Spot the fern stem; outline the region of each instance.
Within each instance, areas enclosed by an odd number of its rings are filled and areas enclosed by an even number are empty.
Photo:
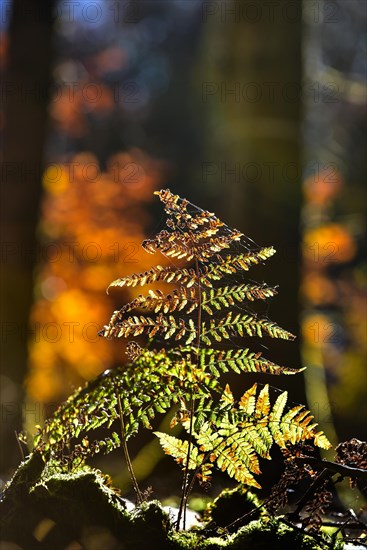
[[[193,489],[196,478],[199,471],[199,467],[198,469],[197,467],[192,477],[189,485],[188,486],[186,499],[185,503],[186,502],[188,497],[191,493]]]
[[[193,389],[191,390],[190,411],[190,421],[189,432],[188,447],[182,487],[182,493],[177,522],[177,530],[179,530],[182,516],[183,516],[183,529],[186,529],[186,515],[187,501],[193,487],[196,476],[196,471],[194,474],[190,484],[188,483],[189,475],[189,462],[191,453],[193,434],[194,403],[193,394]],[[196,354],[196,366],[200,365],[199,364],[200,351],[201,331],[202,301],[199,265],[197,257],[195,263],[196,274],[198,283],[198,308],[197,331]]]
[[[127,466],[129,471],[136,495],[137,501],[138,506],[143,502],[143,498],[134,472],[132,464],[127,445],[125,429],[125,425],[122,407],[121,398],[119,392],[116,392],[117,396],[118,405],[120,424],[120,429],[121,433],[122,447]]]

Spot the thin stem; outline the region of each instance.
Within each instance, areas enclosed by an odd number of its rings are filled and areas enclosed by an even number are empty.
[[[15,435],[16,439],[20,452],[21,456],[21,460],[24,461],[25,458],[23,450],[21,444],[20,438],[16,430],[15,431]]]
[[[190,419],[189,432],[188,447],[184,472],[182,488],[182,493],[176,527],[179,531],[182,515],[183,517],[183,529],[186,529],[186,510],[188,497],[192,489],[196,475],[195,473],[190,484],[188,484],[189,470],[189,462],[191,453],[193,434],[194,404],[193,391],[191,391],[190,410]],[[196,354],[196,365],[199,365],[201,333],[202,300],[201,291],[199,265],[198,260],[196,257],[195,262],[196,273],[198,282],[198,308],[197,331]]]
[[[198,473],[199,472],[199,468],[196,468],[196,469],[192,477],[189,486],[188,484],[187,495],[186,500],[191,493],[193,489],[194,484]]]
[[[335,473],[338,473],[345,477],[349,477],[354,478],[367,480],[367,470],[365,469],[350,466],[313,457],[305,456],[295,457],[294,458],[296,462],[307,463],[316,466],[320,468],[324,468]]]
[[[134,473],[133,468],[128,449],[127,445],[125,429],[125,425],[123,413],[122,409],[121,398],[119,393],[117,390],[117,399],[119,412],[120,426],[122,445],[122,447],[127,465],[134,488],[136,495],[138,505],[143,502],[143,498],[140,490],[138,484],[136,477]]]

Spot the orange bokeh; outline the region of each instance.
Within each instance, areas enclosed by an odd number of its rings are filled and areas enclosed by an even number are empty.
[[[114,345],[96,334],[109,319],[112,311],[139,293],[139,289],[119,289],[108,296],[105,291],[111,281],[134,272],[149,269],[154,261],[141,247],[149,220],[143,204],[152,198],[154,189],[158,189],[163,166],[138,150],[117,154],[110,159],[107,172],[100,171],[97,160],[91,153],[80,153],[74,156],[69,163],[49,166],[44,175],[45,194],[39,230],[40,243],[38,272],[35,291],[36,297],[31,313],[30,366],[26,385],[29,396],[34,400],[45,402],[62,400],[74,388],[111,366],[125,361],[124,344]]]

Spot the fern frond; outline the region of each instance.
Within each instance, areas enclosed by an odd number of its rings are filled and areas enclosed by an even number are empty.
[[[261,457],[265,459],[270,459],[270,455],[269,452],[272,446],[273,442],[273,438],[269,429],[267,423],[266,419],[262,419],[256,423],[243,421],[239,425],[246,435],[246,439],[252,446]]]
[[[222,430],[224,438],[223,444],[223,448],[216,449],[218,457],[217,462],[218,468],[227,472],[229,476],[244,484],[258,488],[262,488],[252,474],[261,474],[258,457],[252,446],[246,441],[245,437],[240,437],[235,433],[231,434],[230,430]]]
[[[203,244],[193,248],[193,257],[197,258],[200,262],[207,262],[209,259],[223,250],[230,247],[232,241],[239,241],[243,234],[238,231],[234,231],[229,234],[225,236],[216,237],[212,237],[209,242]]]
[[[220,229],[224,225],[218,218],[212,218],[209,223],[209,227],[204,227],[200,230],[196,224],[197,231],[192,231],[192,223],[189,231],[175,230],[169,231],[165,229],[161,231],[152,239],[145,240],[142,245],[147,252],[152,254],[158,251],[169,257],[184,258],[189,261],[195,258],[205,261],[209,257],[225,248],[229,248],[232,242],[240,240],[243,234],[237,230],[230,230],[224,235],[216,236]],[[172,220],[170,225],[174,227]]]
[[[144,316],[132,316],[104,327],[103,335],[108,338],[114,337],[119,338],[132,336],[136,337],[142,334],[147,334],[150,338],[154,337],[157,333],[163,334],[166,340],[174,336],[175,340],[181,340],[187,334],[186,346],[188,345],[197,337],[197,331],[193,320],[190,318],[187,324],[183,319],[176,320],[173,315],[165,316],[160,312],[155,318]]]
[[[188,357],[161,351],[141,349],[135,363],[128,366],[107,371],[88,384],[82,389],[75,392],[57,411],[53,417],[46,421],[44,428],[35,439],[35,446],[46,459],[50,456],[58,459],[64,455],[64,449],[69,448],[71,453],[77,454],[79,461],[100,452],[108,453],[119,445],[115,436],[112,442],[105,438],[106,443],[90,440],[90,434],[102,427],[109,429],[119,417],[117,393],[121,395],[121,404],[124,417],[126,440],[137,433],[142,426],[151,430],[151,423],[156,415],[165,413],[174,405],[188,403],[193,392],[197,401],[205,398],[208,408],[211,402],[211,392],[219,392],[220,386],[217,379],[191,363]],[[84,442],[81,447],[78,442],[81,438]],[[70,442],[76,440],[75,444]]]
[[[194,269],[190,268],[191,269],[182,268],[178,269],[174,267],[163,267],[158,265],[153,267],[149,270],[144,272],[120,278],[112,282],[107,289],[107,294],[111,287],[131,287],[142,286],[160,281],[171,283],[178,283],[187,287],[188,288],[194,285],[197,281],[197,275]]]
[[[173,315],[165,316],[160,312],[155,318],[147,316],[131,316],[125,319],[121,318],[120,312],[116,311],[113,315],[109,324],[105,326],[102,332],[103,336],[109,338],[114,337],[118,338],[122,337],[137,336],[141,334],[146,334],[151,337],[158,333],[163,334],[165,339],[168,339],[174,335],[176,341],[181,339],[188,333],[186,345],[190,344],[197,336],[197,330],[191,317],[187,323],[182,319],[177,320]],[[294,339],[294,335],[282,328],[277,324],[266,319],[256,317],[252,315],[240,314],[234,316],[230,311],[226,316],[217,320],[213,319],[202,322],[201,338],[204,343],[211,345],[213,339],[218,342],[224,339],[228,339],[232,336],[257,336],[262,337],[264,332],[272,338],[290,339]]]
[[[186,228],[193,231],[208,223],[210,230],[224,225],[213,213],[203,210],[176,195],[173,195],[169,189],[154,192],[165,205],[165,212],[168,214],[169,218],[167,222],[167,226],[175,230],[176,228],[181,230]],[[189,206],[193,212],[192,216],[188,211],[187,206]]]
[[[275,323],[264,318],[257,318],[257,316],[239,313],[234,316],[231,310],[226,316],[219,319],[220,320],[212,319],[209,322],[205,321],[202,324],[201,338],[206,344],[211,345],[214,340],[219,342],[223,339],[227,339],[238,335],[242,337],[245,335],[263,337],[263,332],[271,337],[291,340],[295,338],[291,333],[283,329]]]
[[[248,270],[252,264],[258,264],[275,254],[275,249],[271,247],[267,247],[255,252],[254,251],[234,256],[227,256],[225,259],[220,256],[216,257],[217,263],[214,263],[209,266],[201,266],[198,275],[193,268],[186,268],[164,267],[160,265],[155,266],[147,271],[120,278],[112,282],[107,289],[107,294],[111,287],[130,287],[143,286],[160,281],[179,284],[189,288],[194,285],[199,283],[208,287],[212,287],[212,281],[216,281],[236,272],[243,270]]]
[[[207,367],[216,376],[220,375],[219,368],[223,373],[227,372],[231,369],[238,374],[241,372],[260,372],[275,375],[286,374],[288,375],[297,374],[305,369],[295,369],[280,366],[262,357],[261,352],[257,353],[252,352],[247,348],[234,350],[232,349],[224,351],[220,350],[209,349],[200,349],[200,363],[203,369]]]
[[[231,286],[227,285],[227,286],[202,292],[202,302],[201,302],[203,310],[212,315],[214,312],[212,308],[214,308],[219,311],[224,307],[230,307],[245,300],[252,301],[259,299],[264,300],[277,294],[276,288],[269,287],[265,284],[258,285],[250,284],[240,284],[242,285]]]
[[[149,294],[146,296],[140,295],[117,311],[115,311],[110,320],[109,326],[114,326],[118,321],[122,320],[125,314],[135,309],[143,309],[153,311],[157,313],[161,312],[165,313],[171,313],[175,311],[181,311],[187,307],[187,313],[189,313],[197,307],[198,299],[196,292],[193,288],[186,289],[184,286],[183,288],[173,290],[172,293],[166,295],[159,290],[149,290]]]
[[[276,251],[273,247],[264,247],[257,251],[250,251],[236,255],[227,255],[225,258],[219,255],[214,259],[217,261],[210,265],[203,274],[204,276],[204,285],[207,281],[207,286],[211,286],[210,280],[219,280],[227,276],[238,272],[239,271],[248,271],[252,265],[256,265],[264,261],[274,255]]]
[[[311,439],[315,445],[325,448],[329,448],[330,444],[323,433],[315,431],[316,424],[312,423],[313,417],[303,406],[294,407],[284,414],[284,410],[287,399],[287,391],[280,394],[272,407],[267,384],[259,392],[256,383],[242,395],[237,405],[228,384],[224,389],[212,421],[206,421],[202,423],[198,432],[194,430],[193,435],[200,450],[205,456],[202,462],[214,464],[239,482],[256,487],[260,487],[254,476],[260,474],[259,458],[270,459],[271,446],[275,443],[284,448]],[[187,430],[190,422],[186,417],[183,424]]]
[[[197,443],[201,451],[206,452],[211,463],[216,462],[217,467],[222,471],[226,471],[229,476],[234,478],[239,482],[253,487],[261,488],[252,474],[260,474],[259,462],[256,453],[251,445],[246,441],[245,437],[239,435],[238,430],[229,424],[227,426],[223,423],[217,432],[213,432],[208,423],[201,427],[200,435],[197,438]]]
[[[267,385],[263,387],[258,396],[256,404],[255,417],[260,419],[269,415],[270,409],[270,408],[269,386]]]
[[[188,432],[188,442],[157,432],[158,437],[166,453],[172,456],[185,469],[179,519],[196,475],[208,480],[214,465],[241,483],[261,487],[255,478],[260,472],[259,458],[270,459],[271,445],[276,444],[282,448],[309,440],[318,446],[327,448],[330,444],[322,432],[317,432],[311,413],[301,405],[285,411],[288,392],[282,392],[273,403],[267,384],[259,392],[256,383],[236,402],[229,386],[221,388],[220,375],[231,370],[235,372],[261,372],[271,374],[294,374],[302,370],[290,369],[276,364],[247,349],[213,349],[213,344],[234,338],[266,336],[288,340],[295,339],[292,334],[270,320],[246,309],[245,301],[266,300],[276,294],[276,288],[250,282],[231,283],[231,276],[248,270],[254,265],[261,264],[275,253],[274,247],[250,249],[249,242],[242,233],[225,225],[212,213],[203,210],[167,190],[155,192],[163,203],[167,214],[166,228],[142,244],[149,253],[160,252],[170,258],[191,262],[194,267],[156,266],[147,271],[116,280],[109,286],[116,287],[144,286],[161,281],[179,286],[167,295],[158,290],[150,290],[146,296],[142,294],[114,313],[102,332],[105,337],[126,337],[144,334],[152,339],[157,335],[176,342],[174,349],[148,352],[135,342],[130,343],[126,352],[135,363],[129,366],[120,378],[119,384],[127,438],[137,431],[141,425],[150,428],[155,414],[165,412],[174,404],[179,407],[170,425],[181,423]],[[114,412],[108,420],[98,416],[96,423],[110,422],[114,417]],[[188,484],[188,470],[195,470],[192,482]],[[149,313],[136,315],[134,310],[144,310]]]
[[[300,405],[293,408],[286,413],[282,419],[280,425],[282,431],[285,438],[293,444],[296,444],[306,439],[313,439],[316,446],[327,449],[331,446],[325,435],[321,432],[315,432],[315,428],[318,424],[311,422],[315,419],[310,412],[305,409],[303,405]]]

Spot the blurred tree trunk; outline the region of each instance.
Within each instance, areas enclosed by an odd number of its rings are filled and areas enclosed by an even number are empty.
[[[328,2],[304,3],[305,32],[304,53],[305,62],[304,127],[305,196],[302,217],[304,241],[303,306],[304,359],[309,367],[305,373],[307,395],[319,418],[319,422],[333,444],[352,437],[366,438],[367,396],[366,355],[366,200],[367,166],[366,162],[367,134],[366,100],[367,94],[366,63],[363,55],[367,20],[367,4],[358,0]]]
[[[202,57],[195,73],[196,95],[200,100],[197,110],[197,117],[201,124],[203,149],[201,165],[197,169],[196,181],[201,181],[201,188],[193,191],[206,197],[201,203],[206,204],[211,199],[213,208],[230,225],[238,228],[261,245],[273,244],[278,251],[275,257],[267,262],[263,277],[267,282],[279,284],[279,295],[272,304],[268,315],[290,331],[298,334],[299,314],[298,298],[299,280],[299,218],[301,198],[300,137],[302,7],[300,2],[240,2],[233,0],[229,2],[206,2],[203,6],[203,32]],[[299,343],[272,343],[270,352],[263,355],[292,367],[301,367]],[[292,399],[304,399],[301,378],[298,377]],[[259,277],[257,267],[249,275],[255,279]],[[285,382],[280,378],[270,382],[280,386]],[[218,202],[223,210],[218,211]]]
[[[33,291],[33,271],[37,253],[35,234],[41,193],[41,180],[44,144],[47,122],[47,110],[51,73],[54,1],[50,0],[29,0],[26,4],[21,0],[13,0],[8,37],[9,47],[3,87],[4,93],[4,145],[2,165],[1,215],[2,225],[1,240],[2,260],[1,283],[1,381],[2,416],[1,420],[2,436],[0,471],[5,472],[17,464],[20,457],[14,432],[22,427],[22,387],[27,365],[27,340],[29,336],[28,319]],[[24,412],[33,415],[37,423],[37,410]]]

